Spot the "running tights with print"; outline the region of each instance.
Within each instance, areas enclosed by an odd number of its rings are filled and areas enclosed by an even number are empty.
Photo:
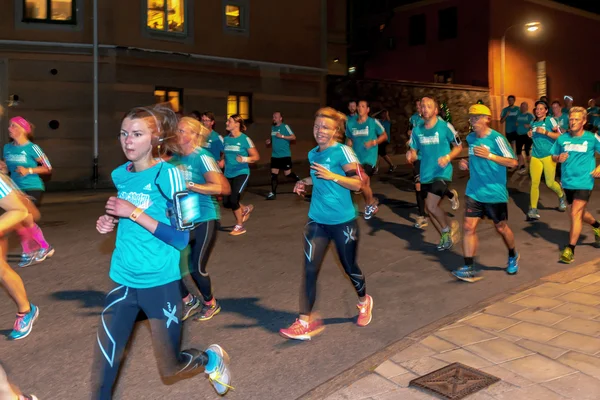
[[[364,297],[366,293],[366,284],[364,276],[356,261],[359,235],[357,221],[353,220],[342,224],[330,225],[320,224],[310,219],[304,228],[304,258],[305,262],[304,269],[304,284],[300,304],[300,315],[310,315],[316,299],[317,280],[329,243],[333,240],[341,263],[359,297]]]
[[[544,174],[547,187],[554,191],[558,197],[563,197],[563,192],[559,183],[555,181],[556,163],[552,160],[552,156],[548,156],[543,158],[532,157],[530,161],[531,191],[530,189],[530,205],[532,209],[537,209],[540,193],[541,175]]]
[[[190,250],[187,261],[185,259],[185,268],[182,273],[191,275],[195,283],[205,302],[210,302],[213,298],[211,280],[206,268],[210,256],[214,247],[217,232],[218,222],[217,220],[203,222],[190,232]],[[184,298],[190,293],[181,280],[182,292]]]
[[[226,208],[232,209],[234,212],[240,208],[240,202],[241,196],[247,185],[249,177],[250,176],[245,174],[243,175],[239,175],[232,178],[227,178],[230,184],[231,190],[231,194],[229,195],[223,196],[223,206]]]
[[[208,355],[204,352],[194,349],[180,351],[180,345],[182,328],[181,324],[182,302],[179,281],[175,281],[164,285],[143,289],[136,289],[125,286],[118,286],[106,295],[105,307],[102,313],[97,335],[97,342],[92,387],[93,399],[100,400],[111,400],[113,387],[117,377],[124,350],[128,342],[138,315],[142,310],[149,319],[153,347],[158,363],[160,373],[164,378],[189,372],[198,368],[203,368],[208,363]]]

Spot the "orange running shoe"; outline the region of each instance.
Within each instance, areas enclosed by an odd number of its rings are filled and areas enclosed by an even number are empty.
[[[317,335],[324,330],[324,326],[322,320],[318,319],[308,322],[297,319],[289,328],[281,329],[280,332],[281,335],[286,338],[298,340],[311,340],[312,337]]]
[[[235,225],[235,226],[233,229],[230,233],[230,235],[236,236],[241,235],[246,233],[246,231],[243,225]]]
[[[372,319],[372,315],[373,301],[372,297],[366,294],[366,302],[363,304],[358,303],[357,308],[359,309],[359,313],[357,321],[357,325],[362,327],[366,326],[370,323]]]
[[[251,212],[254,210],[254,206],[250,204],[251,205],[246,206],[242,211],[242,222],[246,222],[250,217]]]

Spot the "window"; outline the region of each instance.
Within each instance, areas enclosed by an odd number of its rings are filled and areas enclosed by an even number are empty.
[[[426,43],[426,18],[425,14],[418,14],[410,17],[409,22],[409,45],[411,46],[422,45]]]
[[[76,24],[76,19],[75,0],[23,0],[23,22],[30,22],[55,23],[60,24]]]
[[[181,89],[173,88],[157,87],[154,92],[155,100],[156,103],[169,103],[174,112],[178,112],[182,111],[183,101],[183,90]]]
[[[223,8],[223,24],[225,32],[237,34],[247,35],[249,26],[249,5],[248,0],[222,0]]]
[[[183,34],[186,33],[186,21],[185,16],[186,4],[185,0],[147,0],[147,26],[150,30],[157,31]]]
[[[437,83],[448,84],[452,84],[453,82],[453,71],[449,70],[445,70],[447,71],[440,71],[435,73],[434,76],[434,82]]]
[[[245,121],[250,122],[252,121],[251,106],[252,98],[251,94],[244,94],[240,93],[238,94],[230,94],[227,99],[227,118],[234,114],[239,114]]]
[[[457,29],[458,25],[457,16],[457,7],[451,7],[439,11],[438,15],[439,21],[438,32],[438,36],[439,40],[452,39],[457,37]]]

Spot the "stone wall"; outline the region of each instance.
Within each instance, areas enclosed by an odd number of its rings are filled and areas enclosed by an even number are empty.
[[[440,102],[444,102],[448,105],[452,118],[452,123],[463,138],[468,134],[469,126],[467,111],[470,105],[475,104],[479,99],[489,106],[490,102],[489,88],[457,85],[433,84],[414,82],[397,81],[357,80],[343,77],[329,77],[327,84],[328,95],[327,99],[328,105],[347,113],[347,105],[350,100],[367,99],[370,103],[371,115],[383,109],[388,109],[392,121],[391,134],[392,153],[403,153],[406,148],[408,125],[409,118],[415,111],[415,101],[425,96],[431,96]]]

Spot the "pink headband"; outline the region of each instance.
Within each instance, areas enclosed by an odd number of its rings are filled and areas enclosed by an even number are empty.
[[[14,123],[18,125],[24,129],[28,134],[32,132],[31,126],[27,120],[20,116],[16,116],[9,121],[12,123]]]

